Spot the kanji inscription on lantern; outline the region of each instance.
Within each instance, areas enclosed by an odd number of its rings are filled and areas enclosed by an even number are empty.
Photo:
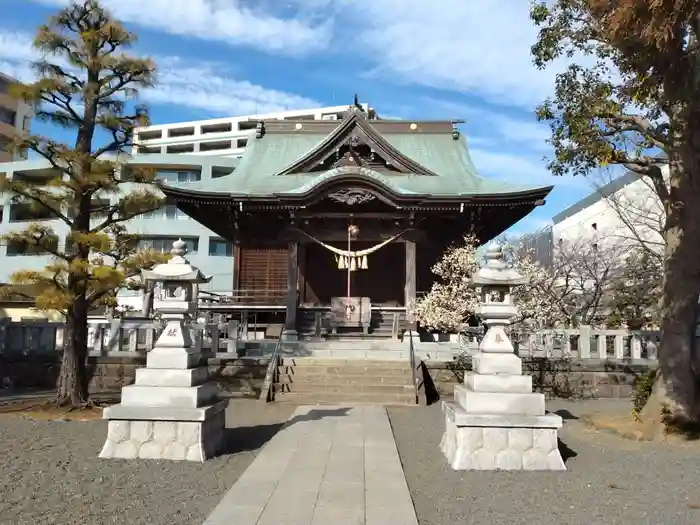
[[[179,330],[176,328],[170,328],[167,332],[167,336],[170,337],[176,337],[178,334]]]
[[[499,333],[497,333],[495,337],[495,342],[500,343],[502,343],[504,341],[502,335]]]

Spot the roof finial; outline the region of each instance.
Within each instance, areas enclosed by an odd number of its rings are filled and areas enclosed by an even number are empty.
[[[361,106],[359,102],[359,98],[357,93],[355,93],[354,96],[354,103],[353,101],[355,107],[361,108]]]

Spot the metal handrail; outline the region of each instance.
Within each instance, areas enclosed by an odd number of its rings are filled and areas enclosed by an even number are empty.
[[[279,356],[282,340],[282,335],[281,333],[277,340],[274,350],[267,368],[263,386],[260,394],[259,401],[266,403],[272,400],[270,395],[279,363]]]
[[[416,403],[418,403],[419,395],[419,391],[418,378],[416,372],[416,362],[415,349],[414,347],[412,330],[409,328],[408,332],[409,342],[409,353],[410,363],[412,374],[412,379],[414,388],[415,396]]]

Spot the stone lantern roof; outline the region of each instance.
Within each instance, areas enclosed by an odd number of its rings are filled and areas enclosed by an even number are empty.
[[[184,256],[186,252],[186,244],[181,238],[174,242],[171,250],[172,258],[166,263],[156,265],[152,270],[142,270],[141,274],[144,280],[157,281],[177,281],[195,283],[208,283],[212,278],[206,276],[196,267],[192,266]]]
[[[487,249],[485,254],[486,262],[474,275],[470,280],[470,284],[475,287],[482,286],[515,286],[527,284],[530,278],[521,274],[516,270],[506,264],[504,257],[503,246],[496,244],[491,244]]]

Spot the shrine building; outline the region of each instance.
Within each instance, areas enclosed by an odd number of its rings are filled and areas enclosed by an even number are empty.
[[[233,292],[212,301],[217,312],[256,312],[257,318],[279,326],[290,339],[341,335],[396,336],[416,326],[410,307],[420,295],[429,291],[435,278],[430,269],[450,244],[460,243],[465,235],[472,234],[485,244],[542,204],[552,187],[516,185],[479,177],[470,158],[466,140],[453,121],[386,120],[370,118],[360,105],[351,105],[340,120],[260,120],[235,171],[235,177],[222,177],[184,184],[166,183],[160,186],[166,197],[183,212],[233,244]],[[137,156],[144,164],[149,155]]]

